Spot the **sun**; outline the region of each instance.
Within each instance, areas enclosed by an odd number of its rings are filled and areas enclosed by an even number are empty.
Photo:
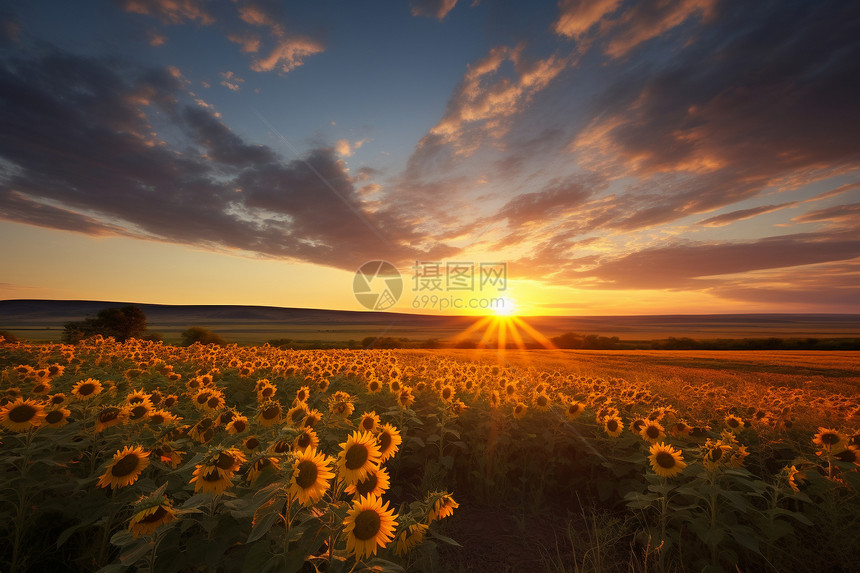
[[[516,307],[515,300],[507,296],[496,299],[496,303],[492,309],[494,316],[504,317],[516,315]]]

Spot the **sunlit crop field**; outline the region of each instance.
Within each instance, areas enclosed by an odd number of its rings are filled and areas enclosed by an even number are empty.
[[[860,369],[856,353],[767,353],[405,350],[401,351],[284,351],[265,346],[171,346],[133,340],[123,344],[97,338],[78,345],[0,344],[2,450],[0,482],[0,569],[12,571],[537,571],[856,571],[860,545]],[[473,559],[483,547],[500,545],[473,515],[516,516],[523,540],[539,518],[563,525],[540,543],[511,545],[507,559],[503,543],[490,564]]]

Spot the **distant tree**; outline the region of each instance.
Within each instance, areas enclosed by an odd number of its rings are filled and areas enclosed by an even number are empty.
[[[76,343],[85,338],[97,335],[114,338],[121,343],[131,338],[140,337],[146,330],[146,316],[139,308],[133,305],[129,305],[121,308],[110,308],[101,310],[95,318],[88,318],[82,321],[68,322],[64,325],[64,331],[62,337],[63,342]]]
[[[189,346],[197,342],[204,345],[214,344],[217,345],[226,345],[227,343],[221,336],[203,327],[190,327],[181,333],[182,340],[181,345],[184,346]]]
[[[278,348],[283,348],[288,347],[292,345],[294,341],[288,338],[282,338],[278,339],[271,339],[266,342],[271,346]]]
[[[158,332],[148,332],[139,337],[142,340],[156,342],[163,342],[164,338],[163,334]]]

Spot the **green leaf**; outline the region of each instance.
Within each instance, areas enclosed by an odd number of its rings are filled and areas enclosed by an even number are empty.
[[[277,510],[262,516],[253,527],[246,543],[251,543],[266,535],[277,520],[281,518]]]
[[[127,552],[120,554],[120,560],[123,565],[132,565],[141,559],[153,548],[154,544],[153,542],[143,540],[139,540],[139,544],[132,546]]]
[[[401,566],[395,563],[379,558],[375,558],[368,562],[367,565],[384,573],[404,573],[405,569]]]
[[[427,530],[426,536],[436,539],[444,543],[458,547],[463,547],[459,543],[454,540],[453,539],[438,533],[432,530]]]

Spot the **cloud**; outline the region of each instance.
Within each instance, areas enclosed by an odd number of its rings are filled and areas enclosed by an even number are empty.
[[[351,157],[355,151],[361,148],[368,140],[366,139],[362,139],[351,143],[346,139],[340,139],[335,142],[335,150],[337,154],[343,157]]]
[[[769,213],[788,207],[797,205],[800,202],[795,201],[772,205],[765,205],[746,209],[738,210],[708,218],[699,222],[700,225],[712,227],[719,227],[731,224],[731,223],[752,218],[758,215]]]
[[[261,35],[248,27],[267,29],[270,47],[266,55],[257,57],[251,62],[251,70],[259,72],[277,71],[284,74],[304,64],[305,58],[325,51],[322,43],[306,36],[289,33],[284,23],[285,19],[277,4],[255,1],[234,2],[236,11],[232,17],[236,23],[223,13],[217,18],[207,10],[203,0],[114,0],[126,11],[158,18],[163,24],[178,25],[190,22],[205,25],[217,24],[224,32],[228,40],[239,45],[242,53],[259,54],[263,48],[264,41]],[[163,43],[165,38],[154,31],[149,38],[153,46]]]
[[[157,18],[166,24],[181,24],[187,21],[196,22],[203,25],[209,25],[215,23],[215,18],[205,7],[206,2],[202,0],[117,0],[118,4],[125,10],[132,13],[152,16]]]
[[[610,57],[618,58],[626,55],[642,43],[662,35],[696,17],[707,20],[713,16],[718,0],[646,0],[621,4],[621,0],[562,0],[559,5],[559,16],[552,28],[556,33],[582,43],[582,51],[587,50],[595,41],[604,41],[604,50]]]
[[[411,0],[412,16],[421,16],[431,18],[435,18],[441,21],[457,4],[457,0]]]
[[[237,76],[231,71],[221,72],[222,82],[221,80],[220,85],[226,87],[232,91],[238,91],[241,89],[241,85],[245,80]]]
[[[601,288],[637,289],[671,289],[702,288],[710,283],[704,280],[714,277],[767,269],[775,269],[854,259],[860,256],[860,239],[853,233],[830,234],[816,233],[803,233],[742,242],[695,243],[649,248],[600,262],[592,269],[569,274],[570,277],[593,277],[599,279]]]
[[[860,108],[851,103],[860,100],[860,83],[847,79],[860,76],[860,39],[839,23],[851,17],[844,3],[785,3],[777,14],[757,4],[727,2],[699,31],[700,38],[660,67],[645,70],[634,64],[595,100],[590,112],[594,119],[574,136],[569,147],[579,165],[610,181],[625,177],[631,182],[619,197],[604,228],[632,231],[720,208],[756,196],[766,187],[788,190],[860,168]]]
[[[332,148],[319,147],[298,160],[286,161],[268,146],[250,144],[230,130],[211,110],[189,102],[186,84],[179,71],[140,69],[125,64],[75,56],[51,48],[35,56],[6,58],[0,74],[0,217],[18,222],[96,235],[115,234],[322,264],[352,270],[363,261],[381,257],[399,263],[452,251],[412,225],[408,218],[389,208],[365,209],[355,181]],[[169,140],[157,133],[160,124],[171,125]]]
[[[821,221],[852,224],[860,229],[860,203],[838,205],[806,213],[793,218],[792,222],[798,223],[817,222]]]

